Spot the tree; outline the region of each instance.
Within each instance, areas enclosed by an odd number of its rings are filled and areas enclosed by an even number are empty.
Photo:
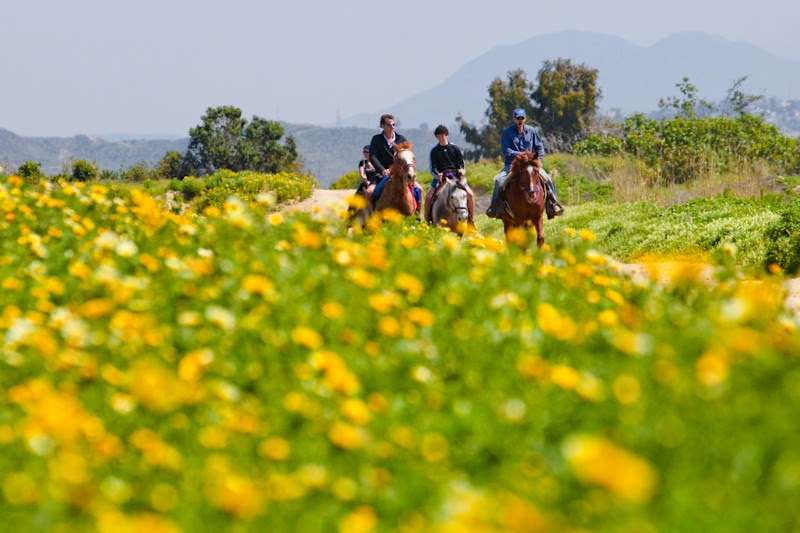
[[[17,174],[21,177],[30,180],[37,180],[43,177],[44,175],[41,169],[40,163],[32,161],[27,161],[18,167]]]
[[[297,155],[296,145],[291,137],[284,143],[279,142],[285,132],[279,123],[268,121],[255,116],[250,123],[242,116],[242,110],[233,106],[224,106],[208,109],[200,124],[189,131],[190,143],[183,163],[182,176],[190,173],[209,174],[223,168],[234,171],[253,170],[264,172],[275,172],[289,168],[296,162]]]
[[[465,152],[465,158],[476,160],[488,157],[494,158],[501,154],[500,139],[503,129],[510,124],[513,110],[517,108],[524,108],[530,117],[533,111],[533,104],[529,98],[533,87],[524,71],[519,69],[507,73],[507,82],[498,77],[492,81],[488,89],[489,96],[485,113],[486,123],[482,126],[472,125],[459,115],[456,119],[461,131],[465,136],[466,141],[476,148]]]
[[[542,128],[545,134],[569,146],[588,132],[596,117],[601,91],[598,87],[598,70],[591,68],[584,64],[573,64],[571,60],[561,58],[554,61],[545,61],[537,76],[538,85],[531,95],[533,102],[533,118]]]
[[[763,99],[764,95],[754,95],[743,92],[742,87],[747,80],[749,76],[744,76],[737,79],[728,90],[725,101],[723,103],[723,114],[732,114],[738,116],[742,116],[748,113],[748,108],[753,104]]]
[[[157,176],[164,179],[179,179],[183,177],[182,172],[184,158],[178,151],[169,151],[162,157],[155,170]]]
[[[698,90],[696,86],[690,82],[689,77],[684,77],[676,86],[681,93],[680,97],[672,96],[660,99],[658,105],[660,109],[674,112],[679,117],[692,119],[698,117],[698,115],[710,115],[714,110],[714,105],[707,101],[702,99],[698,99]]]
[[[71,176],[74,181],[88,181],[96,179],[98,175],[97,167],[91,162],[84,160],[77,160],[73,162],[72,167]]]

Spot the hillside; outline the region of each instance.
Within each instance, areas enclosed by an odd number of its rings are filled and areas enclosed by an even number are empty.
[[[471,120],[479,120],[485,108],[486,90],[491,80],[513,69],[522,68],[533,78],[544,60],[565,57],[599,68],[603,99],[600,106],[605,110],[618,109],[624,113],[652,111],[660,98],[673,92],[675,83],[687,75],[701,90],[702,96],[715,100],[721,97],[735,79],[745,75],[749,75],[748,90],[784,99],[796,98],[800,93],[800,63],[778,57],[750,44],[732,41],[706,34],[689,32],[674,34],[648,47],[642,47],[618,37],[596,33],[569,31],[538,36],[514,45],[496,47],[466,64],[438,86],[386,107],[397,115],[401,124],[416,125],[423,122],[442,121],[450,124],[459,112]],[[355,115],[344,122],[353,125],[371,124],[375,113]]]

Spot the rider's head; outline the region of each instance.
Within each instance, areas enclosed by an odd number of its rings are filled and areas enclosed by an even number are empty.
[[[380,126],[384,131],[385,135],[392,135],[396,125],[395,118],[392,114],[383,114],[380,119]]]
[[[438,141],[440,145],[448,145],[449,131],[447,127],[443,125],[438,125],[434,131],[434,134]]]
[[[370,154],[370,147],[371,146],[367,145],[363,147],[362,152],[365,158],[369,158]]]
[[[526,119],[526,111],[522,108],[516,108],[513,113],[514,121],[517,126],[524,126]]]

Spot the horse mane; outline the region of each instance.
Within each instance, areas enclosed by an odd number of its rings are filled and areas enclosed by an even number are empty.
[[[532,164],[537,170],[541,170],[543,167],[542,163],[535,152],[526,151],[521,153],[513,160],[510,175],[516,177],[523,175],[524,169],[527,165]]]

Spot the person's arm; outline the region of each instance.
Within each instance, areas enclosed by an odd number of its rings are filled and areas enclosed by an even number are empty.
[[[365,182],[367,181],[366,170],[366,160],[363,160],[359,162],[359,173],[361,180]]]
[[[462,150],[457,146],[453,145],[455,149],[456,156],[456,160],[455,162],[462,175],[465,175],[465,163]]]
[[[513,149],[512,144],[513,138],[513,134],[510,129],[506,129],[503,133],[501,140],[502,151],[504,158],[515,157],[521,153],[518,151]]]
[[[379,142],[380,144],[380,140],[377,136],[372,139],[370,146],[370,159],[377,172],[380,174],[384,174],[386,170],[376,156],[376,155],[381,148]]]
[[[538,132],[534,128],[533,136],[534,146],[538,157],[543,163],[546,152],[543,142]]]

